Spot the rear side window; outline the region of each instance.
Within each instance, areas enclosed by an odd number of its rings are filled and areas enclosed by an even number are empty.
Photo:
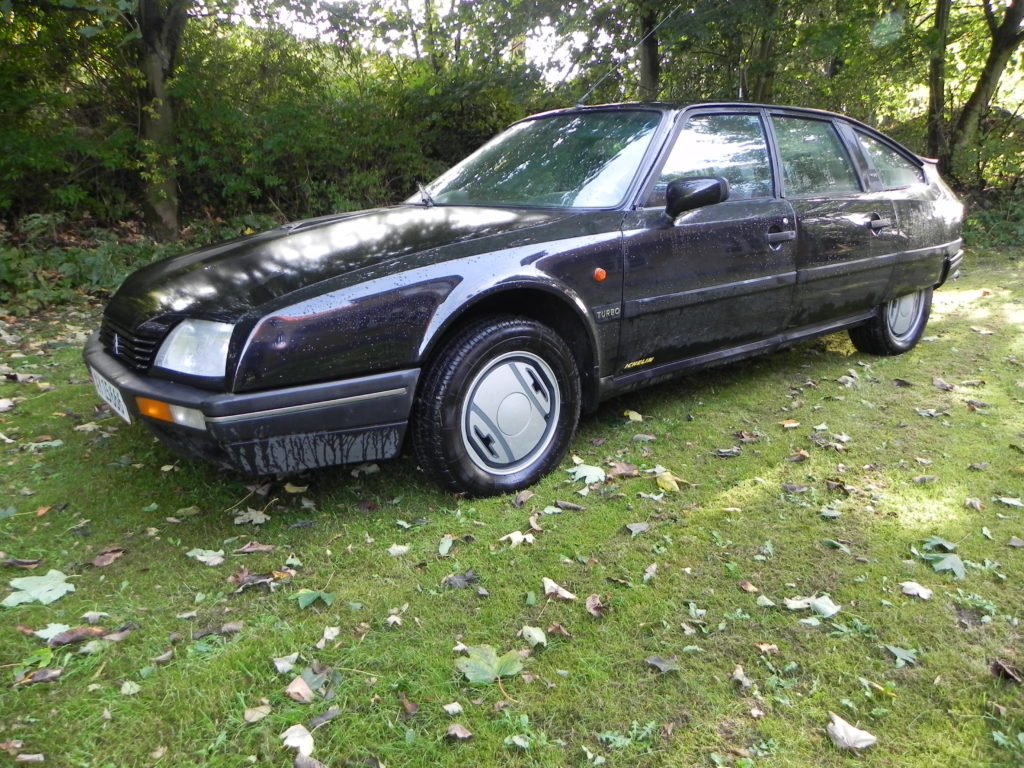
[[[858,139],[865,152],[871,159],[878,173],[883,185],[887,189],[898,189],[905,188],[924,181],[923,173],[920,167],[895,150],[870,136],[857,132]]]
[[[829,121],[777,115],[772,117],[782,163],[785,194],[792,197],[813,196],[829,196],[861,192],[861,185],[842,143],[833,126]]]
[[[695,177],[722,177],[730,183],[730,199],[745,199],[773,196],[770,165],[764,131],[760,118],[751,114],[713,114],[692,116],[680,131],[647,205],[665,205],[665,191],[671,181]]]

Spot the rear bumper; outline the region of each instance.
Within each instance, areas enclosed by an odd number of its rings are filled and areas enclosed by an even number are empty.
[[[95,333],[87,342],[84,353],[85,362],[119,389],[134,420],[142,421],[163,443],[188,458],[199,458],[252,475],[285,473],[326,466],[392,458],[400,452],[412,407],[420,369],[412,369],[343,380],[255,393],[238,394],[211,392],[138,374],[105,352]],[[207,429],[195,429],[142,416],[134,399],[139,396],[201,411]]]
[[[964,250],[958,247],[954,254],[945,256],[942,272],[939,280],[935,287],[940,287],[949,280],[959,278],[958,271],[964,259]]]

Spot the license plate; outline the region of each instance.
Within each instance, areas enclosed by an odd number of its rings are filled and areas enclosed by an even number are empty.
[[[92,376],[95,388],[102,400],[108,404],[115,413],[128,423],[132,423],[131,416],[123,397],[120,392],[113,384],[94,369],[91,369]]]

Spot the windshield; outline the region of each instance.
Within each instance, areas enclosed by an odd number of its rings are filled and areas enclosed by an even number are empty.
[[[556,207],[613,207],[621,202],[640,166],[660,118],[659,113],[610,111],[567,114],[535,119],[516,124],[448,171],[406,202],[412,203]]]

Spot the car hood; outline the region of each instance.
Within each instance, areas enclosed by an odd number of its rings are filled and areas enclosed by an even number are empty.
[[[234,322],[261,306],[287,294],[343,274],[454,243],[479,240],[564,219],[577,212],[455,206],[400,206],[295,222],[267,232],[166,259],[143,268],[126,279],[109,304],[106,314],[125,327],[134,327],[153,319],[186,316]]]

